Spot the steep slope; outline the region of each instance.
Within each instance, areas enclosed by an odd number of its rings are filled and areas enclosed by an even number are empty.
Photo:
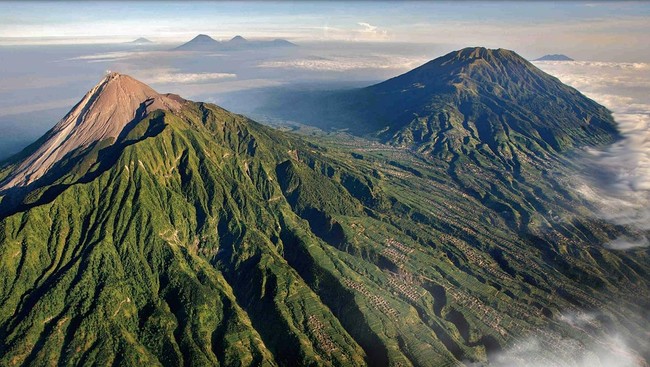
[[[414,152],[383,145],[369,145],[363,152],[309,141],[265,127],[213,105],[186,101],[177,109],[149,111],[111,145],[69,161],[69,173],[35,187],[17,201],[2,197],[0,223],[0,365],[9,365],[339,365],[457,366],[460,362],[484,362],[539,329],[545,351],[539,357],[551,364],[561,359],[599,361],[599,352],[621,353],[613,346],[599,344],[614,331],[630,341],[632,351],[619,357],[640,359],[648,341],[633,337],[645,327],[641,312],[648,304],[648,250],[617,252],[599,246],[625,230],[590,221],[582,202],[561,190],[558,176],[541,176],[545,191],[515,199],[522,207],[535,200],[540,212],[551,211],[568,219],[560,223],[534,218],[538,232],[515,231],[503,214],[504,207],[493,207],[465,193],[440,164]],[[586,327],[563,322],[565,313],[597,308],[602,315]],[[569,349],[557,347],[562,340],[571,340]]]

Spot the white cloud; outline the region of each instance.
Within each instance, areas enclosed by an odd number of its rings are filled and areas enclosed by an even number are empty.
[[[146,69],[142,68],[138,68],[133,70],[120,70],[147,84],[157,85],[180,84],[202,84],[229,81],[237,78],[237,75],[232,73],[212,72],[181,72],[177,69],[171,68],[152,68]]]
[[[315,39],[333,41],[385,41],[393,38],[391,33],[387,30],[371,24],[367,22],[358,22],[355,24],[346,24],[338,27],[327,24],[320,26],[310,26],[301,28],[307,33],[314,32],[315,34],[311,36],[303,35],[302,39]]]
[[[589,149],[581,162],[585,168],[585,174],[574,186],[575,190],[599,208],[599,216],[615,224],[628,225],[640,230],[650,230],[650,63],[624,63],[581,61],[572,62],[535,62],[537,66],[557,77],[562,81],[578,89],[584,94],[607,107],[612,111],[623,139],[609,146],[595,149]],[[622,240],[609,243],[610,248],[622,248],[627,245]]]
[[[533,330],[527,335],[511,343],[508,348],[499,353],[490,360],[489,366],[499,367],[641,367],[645,365],[641,356],[630,347],[623,336],[624,329],[610,325],[603,325],[599,320],[600,312],[568,311],[561,314],[555,321],[573,329],[575,332],[582,335],[581,341],[560,333],[553,328],[540,328]],[[602,330],[599,332],[587,331],[589,330]]]
[[[581,342],[546,330],[532,335],[525,339],[517,341],[509,348],[490,361],[490,366],[497,367],[644,367],[642,359],[628,347],[622,337],[617,334],[604,337],[599,341],[585,345]]]
[[[624,69],[646,70],[650,70],[650,63],[636,62],[615,62],[593,61],[585,61],[575,60],[573,61],[535,61],[536,64],[544,69],[555,68],[555,70],[567,69],[567,67],[574,66],[580,67],[595,68]]]
[[[265,79],[227,79],[216,83],[203,83],[170,85],[170,91],[183,97],[186,98],[205,101],[210,102],[209,99],[214,100],[214,96],[218,94],[227,93],[249,89],[272,87],[276,87],[284,84],[282,82]]]
[[[376,33],[378,27],[368,24],[370,23],[362,22],[356,23],[364,28],[364,32],[372,33]]]
[[[639,239],[633,239],[625,237],[621,237],[605,245],[605,247],[610,249],[617,250],[625,250],[639,248],[645,248],[650,246],[650,243],[646,237]]]
[[[2,77],[2,82],[0,85],[0,93],[6,93],[19,91],[27,89],[39,89],[46,88],[61,87],[72,82],[86,82],[91,83],[96,80],[83,74],[65,75],[55,74],[57,75],[45,76],[38,76],[32,75],[26,78],[22,75]]]
[[[292,60],[270,61],[262,62],[257,66],[267,68],[291,68],[309,70],[334,71],[342,72],[345,71],[363,69],[412,69],[425,63],[429,59],[422,57],[410,57],[390,55],[363,55],[358,57],[350,56],[341,56],[326,58],[305,58]]]
[[[191,83],[201,83],[219,81],[226,79],[232,79],[237,77],[237,75],[232,73],[161,73],[150,79],[150,83],[155,84]]]
[[[359,22],[356,24],[362,27],[362,29],[358,31],[361,39],[368,40],[381,40],[388,39],[389,35],[387,30],[380,29],[379,27],[372,25],[366,22]]]
[[[127,59],[129,58],[140,57],[145,56],[151,54],[148,52],[139,52],[119,51],[114,52],[109,52],[86,55],[84,55],[67,59],[64,61],[84,60],[90,62],[108,62]]]

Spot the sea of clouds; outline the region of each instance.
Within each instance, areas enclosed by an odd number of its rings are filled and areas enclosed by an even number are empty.
[[[537,66],[577,89],[587,96],[611,110],[623,138],[610,146],[588,150],[581,162],[585,168],[583,175],[574,188],[599,208],[598,215],[602,218],[615,224],[626,225],[639,231],[637,238],[624,237],[605,245],[609,249],[622,250],[649,247],[649,240],[643,233],[650,228],[650,63],[629,63],[574,61],[571,62],[536,62]]]

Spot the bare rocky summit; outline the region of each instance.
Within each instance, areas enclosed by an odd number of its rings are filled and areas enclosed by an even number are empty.
[[[76,149],[86,147],[93,143],[110,139],[115,140],[129,123],[142,117],[153,110],[179,110],[182,102],[172,96],[159,94],[148,86],[128,76],[115,72],[110,72],[95,87],[91,89],[73,109],[44,136],[43,144],[25,158],[1,184],[0,190],[4,190],[14,187],[27,185],[35,181],[44,175],[50,167]]]

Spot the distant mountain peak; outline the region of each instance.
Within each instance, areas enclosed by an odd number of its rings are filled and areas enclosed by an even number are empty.
[[[213,38],[205,34],[199,34],[193,38],[190,42],[195,41],[212,41],[217,42]]]
[[[270,42],[273,44],[277,46],[287,46],[295,47],[299,46],[294,43],[284,39],[277,38]]]
[[[146,38],[142,37],[141,37],[127,43],[136,44],[149,44],[153,43],[152,41]]]
[[[212,50],[221,45],[221,42],[220,42],[205,34],[199,34],[193,38],[189,41],[175,48],[174,50],[185,51],[205,51]]]
[[[247,42],[248,40],[243,37],[239,35],[237,35],[231,39],[230,40],[229,42],[239,43],[242,42]]]
[[[281,39],[276,39],[271,41],[265,40],[249,40],[239,35],[236,36],[227,41],[220,42],[204,34],[199,34],[191,40],[175,48],[174,50],[184,51],[212,52],[217,51],[259,49],[275,47],[279,47],[298,46],[288,41]]]
[[[97,85],[93,87],[71,111],[45,135],[42,144],[20,162],[14,170],[0,186],[0,191],[17,186],[25,186],[39,179],[56,163],[75,150],[87,147],[95,143],[111,139],[113,143],[124,131],[128,124],[143,117],[150,112],[158,109],[167,110],[177,110],[182,106],[179,99],[165,95],[161,95],[145,84],[129,76],[116,72],[109,72]]]
[[[574,61],[574,59],[562,54],[548,54],[534,60],[535,61]]]
[[[212,50],[221,45],[221,42],[220,42],[205,34],[199,34],[189,41],[175,48],[175,50],[184,51],[207,51]]]

